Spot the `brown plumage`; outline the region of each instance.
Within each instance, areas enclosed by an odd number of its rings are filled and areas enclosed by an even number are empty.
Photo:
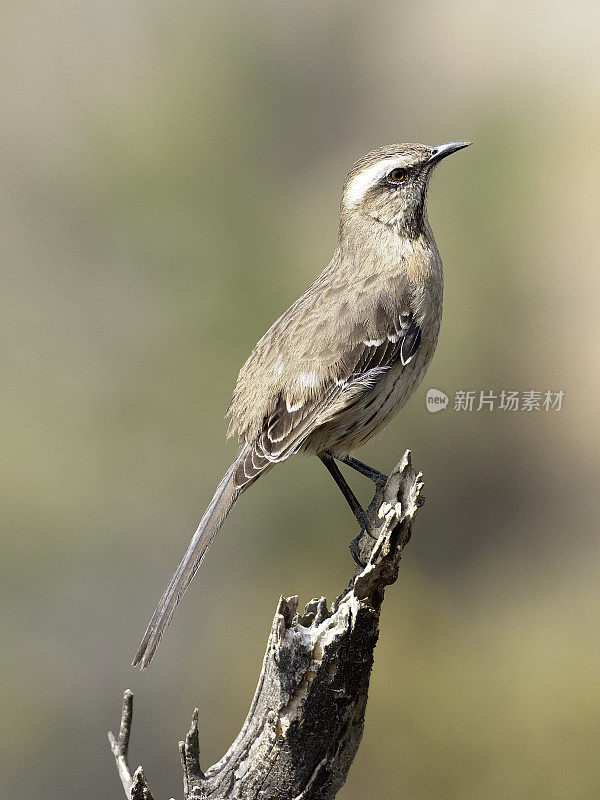
[[[454,142],[434,148],[416,144],[397,144],[373,150],[358,161],[349,172],[343,188],[338,244],[330,263],[303,295],[277,320],[259,341],[240,371],[229,409],[229,435],[237,435],[242,443],[237,456],[219,486],[187,550],[158,605],[133,663],[143,668],[149,664],[173,612],[225,518],[242,491],[276,463],[299,451],[320,455],[336,479],[360,520],[365,516],[331,459],[336,458],[355,465],[347,456],[382,427],[406,403],[422,379],[435,350],[441,321],[443,284],[442,265],[426,213],[425,199],[432,167],[444,157],[470,143]]]

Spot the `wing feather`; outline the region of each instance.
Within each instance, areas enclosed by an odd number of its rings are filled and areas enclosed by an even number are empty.
[[[412,360],[421,342],[421,329],[412,312],[406,312],[387,316],[385,326],[381,326],[373,338],[362,340],[346,353],[322,377],[314,368],[310,373],[302,372],[303,376],[308,374],[315,375],[315,385],[312,391],[299,392],[297,386],[283,387],[273,408],[265,417],[260,431],[254,440],[252,449],[242,468],[246,481],[268,464],[283,460],[300,449],[307,436],[318,426],[361,400],[393,366],[399,362],[404,366]]]

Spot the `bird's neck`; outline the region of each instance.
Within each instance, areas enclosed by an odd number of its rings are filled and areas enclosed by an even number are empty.
[[[418,283],[432,280],[436,282],[442,280],[442,266],[435,240],[424,208],[423,210],[422,224],[418,233],[413,230],[407,231],[402,224],[386,224],[365,215],[353,215],[341,219],[336,256],[343,263],[351,263],[362,279],[368,275],[393,276],[401,272],[405,277]]]

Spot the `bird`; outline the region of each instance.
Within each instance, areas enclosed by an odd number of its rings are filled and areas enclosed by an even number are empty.
[[[443,279],[442,261],[427,217],[426,196],[433,168],[449,155],[472,144],[468,141],[453,141],[433,147],[412,143],[394,144],[371,150],[352,166],[343,185],[337,246],[330,262],[306,291],[280,316],[258,342],[239,373],[229,408],[228,436],[237,435],[240,445],[236,456],[218,486],[187,549],[158,604],[132,663],[142,669],[149,665],[174,612],[232,506],[246,489],[275,465],[300,452],[318,456],[334,478],[362,527],[367,517],[335,462],[345,463],[382,486],[387,476],[356,459],[351,453],[385,426],[410,398],[422,380],[436,348],[442,315]]]

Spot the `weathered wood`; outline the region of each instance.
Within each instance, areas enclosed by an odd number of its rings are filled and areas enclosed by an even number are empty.
[[[408,450],[370,508],[372,538],[364,532],[357,548],[366,567],[357,569],[349,584],[328,610],[325,598],[311,600],[300,614],[297,597],[279,598],[255,695],[241,731],[222,759],[203,773],[200,766],[198,739],[198,714],[195,710],[191,728],[180,748],[186,800],[331,800],[343,784],[362,737],[369,682],[385,587],[396,580],[403,548],[410,539],[412,522],[420,504],[421,474],[414,471]],[[126,797],[152,799],[140,767],[132,777],[127,761],[132,695],[126,691],[119,737],[109,736]]]

